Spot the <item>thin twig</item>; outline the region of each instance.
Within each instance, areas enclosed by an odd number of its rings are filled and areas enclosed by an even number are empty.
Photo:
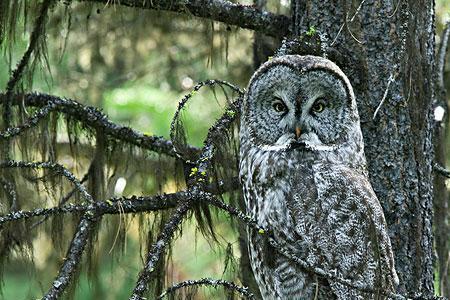
[[[86,189],[76,177],[67,169],[63,166],[57,163],[51,162],[35,162],[15,161],[12,160],[0,162],[0,168],[26,168],[37,169],[41,168],[45,169],[49,169],[53,171],[58,174],[62,175],[68,179],[77,189],[81,194],[89,203],[94,201],[91,195],[87,191]]]
[[[230,83],[226,81],[220,80],[206,80],[195,85],[189,94],[187,94],[179,101],[177,109],[173,117],[170,128],[170,136],[173,143],[173,151],[176,153],[177,157],[186,161],[189,161],[189,159],[183,156],[187,156],[182,152],[187,152],[189,155],[189,151],[184,151],[181,149],[181,145],[177,145],[177,140],[178,140],[176,135],[177,131],[177,125],[179,124],[180,120],[179,121],[181,111],[183,110],[187,103],[202,87],[218,85],[222,86],[226,86],[230,88],[235,92],[242,98],[244,91],[237,86]]]
[[[55,109],[55,107],[54,103],[50,103],[41,108],[34,114],[30,117],[23,123],[17,126],[13,127],[9,127],[4,130],[0,132],[0,138],[11,138],[19,135],[23,132],[27,130],[36,126],[39,122],[41,120],[48,116],[50,112]]]
[[[204,278],[198,280],[187,280],[176,284],[170,287],[156,299],[161,300],[167,295],[173,293],[177,290],[186,287],[203,285],[208,286],[214,286],[212,287],[222,286],[226,289],[232,291],[237,292],[243,296],[248,299],[255,299],[255,296],[249,291],[247,287],[239,286],[233,282],[228,281],[220,279]]]
[[[441,164],[435,163],[433,166],[434,171],[435,171],[439,174],[450,179],[450,170],[447,169],[440,165]]]
[[[330,45],[330,46],[334,46],[334,45],[336,42],[344,27],[345,26],[346,26],[348,31],[351,35],[358,43],[362,44],[364,44],[357,39],[356,39],[348,27],[348,22],[347,20],[348,16],[348,12],[346,15],[346,21],[344,22],[343,23],[338,31],[338,32]],[[358,15],[363,5],[366,0],[362,0],[355,12],[351,19],[350,18],[350,23],[352,23],[357,15]]]
[[[59,200],[59,207],[60,207],[66,204],[69,199],[74,195],[77,190],[77,189],[75,186],[72,190]],[[30,229],[34,229],[35,228],[44,222],[48,219],[49,215],[45,215],[42,219],[36,222],[30,226]],[[83,184],[88,178],[89,173],[90,172],[86,173],[80,181],[80,184]]]
[[[392,82],[394,82],[394,76],[392,72],[388,80],[387,86],[385,90],[384,94],[378,106],[375,111],[372,119],[374,120],[376,117],[379,111],[387,97],[389,90],[389,88]]]

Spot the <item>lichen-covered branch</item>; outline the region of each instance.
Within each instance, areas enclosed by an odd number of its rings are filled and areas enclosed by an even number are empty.
[[[178,141],[180,140],[184,143],[186,138],[177,136],[179,134],[184,135],[183,127],[180,123],[180,113],[185,107],[187,103],[202,87],[218,85],[222,86],[226,86],[230,88],[240,96],[238,97],[243,97],[244,91],[238,87],[228,82],[220,80],[205,80],[207,81],[200,82],[193,87],[190,93],[187,94],[179,101],[178,106],[171,123],[170,130],[170,136],[173,143],[173,147],[175,152],[178,157],[186,161],[190,160],[184,156],[192,156],[192,153],[190,153],[190,148],[183,145]],[[232,111],[232,115],[237,112]],[[183,131],[180,134],[179,130]],[[234,121],[233,116],[231,116]]]
[[[178,202],[187,198],[187,193],[184,191],[174,193],[151,196],[138,196],[114,198],[104,201],[97,201],[93,203],[75,204],[69,204],[48,208],[39,208],[28,211],[17,211],[1,216],[0,217],[0,229],[3,224],[14,221],[25,220],[36,217],[78,213],[82,213],[90,211],[98,215],[147,212],[164,210],[172,208],[175,208]]]
[[[165,296],[173,293],[178,290],[182,288],[193,286],[212,286],[214,287],[221,286],[228,290],[232,291],[237,292],[248,299],[255,299],[254,295],[249,291],[247,287],[243,287],[239,286],[233,282],[228,281],[219,279],[203,278],[198,280],[187,280],[176,284],[170,287],[162,294],[157,298],[160,300],[164,298]]]
[[[30,38],[30,42],[28,47],[24,54],[19,63],[12,73],[10,78],[7,84],[6,91],[7,95],[6,100],[3,104],[4,104],[3,116],[4,126],[9,128],[11,121],[11,101],[10,96],[12,96],[13,91],[19,81],[22,77],[25,69],[29,63],[32,54],[38,46],[39,40],[43,35],[47,13],[53,2],[53,0],[45,0],[42,5],[39,15],[36,21],[32,32]]]
[[[69,204],[61,203],[61,205],[49,208],[39,208],[28,211],[16,211],[0,216],[0,227],[5,223],[29,219],[42,216],[49,217],[55,215],[81,213],[91,210],[99,215],[129,213],[136,213],[157,211],[175,208],[180,201],[188,199],[190,195],[185,191],[178,191],[180,192],[150,196],[115,197],[105,201],[97,201],[92,203],[74,204]],[[214,195],[221,194],[236,189],[238,186],[237,177],[228,182],[208,185],[206,191]]]
[[[138,278],[136,285],[130,298],[130,300],[142,300],[146,298],[142,297],[148,288],[148,284],[155,270],[157,264],[161,256],[172,239],[175,232],[178,228],[183,219],[192,206],[193,198],[197,195],[193,191],[189,193],[189,197],[179,204],[167,223],[165,225],[156,242],[151,247],[148,253],[145,265]]]
[[[73,100],[67,99],[45,94],[35,93],[30,93],[26,94],[13,96],[14,101],[12,104],[20,105],[23,99],[26,106],[43,107],[50,107],[55,111],[65,114],[81,122],[85,125],[97,129],[102,129],[104,133],[115,139],[155,152],[175,157],[172,142],[157,136],[149,136],[128,127],[116,124],[110,121],[107,116],[94,107],[89,106],[85,106]],[[16,132],[25,125],[6,129],[4,132]],[[6,96],[5,94],[0,94],[0,103],[4,103]],[[188,146],[191,152],[194,153],[199,151],[197,148]],[[30,119],[27,123],[33,123]]]
[[[278,37],[286,36],[289,32],[290,18],[283,15],[278,15],[265,11],[263,11],[248,5],[244,5],[223,0],[177,0],[173,1],[169,0],[155,0],[151,1],[139,0],[123,0],[112,3],[108,0],[78,0],[81,2],[94,2],[106,5],[120,5],[142,9],[148,9],[170,11],[178,13],[186,14],[221,22],[231,25],[237,26],[242,28],[254,30],[271,36]]]
[[[194,207],[195,201],[206,201],[202,198],[208,198],[215,197],[210,194],[203,192],[207,186],[205,180],[208,176],[208,172],[212,162],[215,151],[215,142],[219,136],[225,134],[226,131],[236,119],[237,113],[239,111],[240,99],[230,105],[229,109],[225,113],[210,129],[204,143],[204,146],[201,154],[195,165],[195,170],[187,181],[189,188],[187,192],[188,194],[185,200],[179,204],[167,223],[165,225],[157,240],[151,247],[148,253],[144,267],[140,273],[135,287],[129,300],[140,300],[144,299],[144,295],[148,289],[148,285],[155,270],[156,265],[183,219],[189,211]],[[173,120],[177,119],[178,114],[176,114]],[[181,104],[187,102],[182,100]],[[184,105],[180,104],[179,109]]]
[[[88,193],[86,189],[81,183],[71,172],[61,165],[57,163],[51,162],[33,162],[15,161],[12,160],[0,162],[0,168],[26,168],[37,169],[41,168],[46,169],[50,169],[56,173],[61,175],[68,179],[77,189],[86,200],[90,202],[93,202],[92,196]]]
[[[98,219],[96,214],[89,210],[84,213],[76,229],[76,232],[72,240],[65,258],[57,276],[54,280],[50,288],[42,299],[48,300],[55,299],[59,299],[69,284],[74,274],[79,267],[82,255],[90,237],[91,237]]]
[[[433,169],[439,174],[445,177],[450,178],[450,171],[446,169],[440,165],[436,163],[433,165]]]
[[[9,127],[2,131],[0,131],[0,138],[8,139],[19,135],[25,131],[34,127],[42,120],[48,116],[54,109],[55,107],[54,103],[48,103],[50,104],[44,106],[37,111],[23,123],[17,126],[13,127]]]

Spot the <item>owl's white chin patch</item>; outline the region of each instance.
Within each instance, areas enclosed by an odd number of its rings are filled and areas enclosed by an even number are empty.
[[[332,151],[336,149],[338,147],[335,145],[327,145],[321,142],[316,133],[311,132],[310,133],[306,133],[302,134],[299,138],[299,142],[301,142],[305,144],[308,149],[314,151],[314,150],[319,151]]]
[[[284,151],[291,148],[294,143],[299,142],[304,145],[307,150],[314,151],[333,151],[338,147],[335,145],[327,145],[322,143],[315,133],[305,133],[304,135],[303,133],[297,141],[294,134],[285,134],[280,137],[275,144],[269,145],[259,145],[259,148],[265,151]]]
[[[295,140],[295,135],[293,134],[284,134],[279,138],[275,144],[269,145],[260,145],[260,148],[265,151],[280,151],[285,150],[291,147],[291,145]]]

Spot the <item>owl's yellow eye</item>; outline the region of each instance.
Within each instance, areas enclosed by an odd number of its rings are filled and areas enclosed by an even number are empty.
[[[311,109],[313,113],[319,113],[323,111],[325,109],[326,105],[325,100],[321,99],[318,99],[313,105]]]
[[[287,111],[287,108],[285,104],[279,99],[278,99],[274,101],[272,105],[275,111],[279,113],[283,113]]]

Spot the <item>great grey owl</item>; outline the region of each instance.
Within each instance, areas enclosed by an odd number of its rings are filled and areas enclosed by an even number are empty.
[[[240,137],[240,179],[243,189],[247,212],[260,226],[269,228],[274,239],[286,250],[294,256],[306,262],[311,268],[307,269],[301,267],[272,246],[260,231],[248,230],[250,261],[263,299],[381,299],[394,290],[398,282],[389,236],[382,209],[368,179],[363,142],[355,98],[348,78],[334,63],[324,58],[312,56],[286,55],[269,61],[262,65],[251,78],[242,107]],[[330,275],[327,279],[316,274],[312,268],[320,268]],[[364,289],[374,292],[368,294]]]

